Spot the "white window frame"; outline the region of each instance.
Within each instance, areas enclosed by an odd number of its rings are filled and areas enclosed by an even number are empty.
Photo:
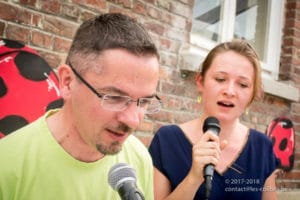
[[[282,33],[284,14],[284,9],[285,1],[271,0],[269,5],[270,13],[267,31],[266,42],[267,46],[265,48],[267,49],[264,63],[261,61],[262,69],[262,75],[265,92],[291,100],[298,101],[299,95],[298,89],[290,85],[278,82],[281,49]],[[182,70],[197,71],[200,65],[207,54],[217,43],[217,42],[202,37],[191,31],[191,45],[188,49],[184,49],[181,54],[183,57],[183,63]],[[235,12],[231,12],[236,9],[236,0],[224,0],[221,14],[222,14],[223,23],[221,24],[220,39],[221,42],[229,41],[233,39],[234,32]]]

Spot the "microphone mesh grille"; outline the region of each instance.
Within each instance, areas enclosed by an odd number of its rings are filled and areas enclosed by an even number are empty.
[[[219,121],[217,118],[213,117],[209,117],[207,118],[206,118],[203,124],[203,132],[206,132],[208,129],[213,128],[218,129],[220,132],[220,128]]]
[[[135,182],[136,180],[136,173],[134,169],[127,164],[125,163],[117,163],[109,170],[108,177],[108,181],[110,185],[114,190],[118,190],[122,185],[124,182],[131,181]]]

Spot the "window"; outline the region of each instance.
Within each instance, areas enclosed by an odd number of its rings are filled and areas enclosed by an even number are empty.
[[[192,44],[200,47],[202,56],[209,51],[209,50],[218,43],[230,40],[234,38],[246,38],[256,50],[261,60],[263,71],[263,76],[277,81],[278,76],[281,44],[281,38],[284,1],[264,0],[195,0],[193,16],[191,39]]]

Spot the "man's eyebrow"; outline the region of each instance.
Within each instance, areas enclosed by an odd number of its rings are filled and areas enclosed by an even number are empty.
[[[115,87],[111,87],[113,86],[109,87],[99,88],[99,91],[106,93],[116,93],[116,94],[128,96],[129,95],[125,92]]]

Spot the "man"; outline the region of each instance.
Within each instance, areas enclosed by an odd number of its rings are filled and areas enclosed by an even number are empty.
[[[0,140],[0,200],[27,199],[51,200],[55,199],[66,200],[93,200],[120,199],[118,193],[111,188],[107,182],[109,169],[116,163],[126,162],[136,170],[137,186],[146,199],[153,199],[153,171],[151,159],[145,146],[130,133],[138,127],[145,114],[155,113],[160,109],[161,103],[156,94],[156,89],[159,77],[159,57],[156,47],[148,34],[138,22],[121,14],[104,14],[83,23],[79,28],[74,39],[67,58],[67,62],[59,67],[57,72],[60,83],[60,93],[64,100],[64,106],[58,110],[52,110],[33,123]]]

